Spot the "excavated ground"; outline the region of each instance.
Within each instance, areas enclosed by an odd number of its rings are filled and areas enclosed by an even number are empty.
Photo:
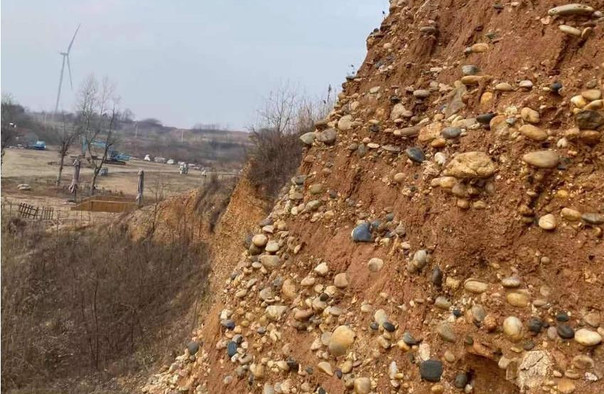
[[[238,249],[243,237],[229,244],[231,272],[223,271],[226,282],[222,294],[193,339],[199,350],[186,350],[168,369],[152,377],[143,391],[155,393],[197,392],[330,393],[440,392],[513,393],[604,393],[604,324],[604,248],[602,241],[604,218],[604,106],[602,99],[604,68],[604,1],[595,0],[558,11],[556,1],[487,2],[478,0],[393,1],[388,18],[368,39],[368,55],[356,77],[348,80],[332,114],[302,141],[309,146],[298,174],[246,249]]]

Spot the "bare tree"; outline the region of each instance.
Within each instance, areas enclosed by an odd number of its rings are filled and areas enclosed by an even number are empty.
[[[258,122],[250,129],[251,133],[250,138],[253,145],[251,152],[250,168],[248,176],[253,185],[263,190],[268,197],[274,197],[286,181],[296,170],[300,163],[302,156],[302,146],[298,139],[299,135],[314,130],[317,121],[327,116],[333,105],[330,87],[326,99],[315,100],[299,94],[291,85],[287,84],[276,91],[270,93],[263,106],[258,112]]]
[[[270,129],[278,134],[291,133],[295,132],[294,126],[295,124],[296,111],[299,99],[298,94],[294,88],[288,83],[275,91],[271,91],[265,101],[263,107],[258,110],[260,128],[265,129]]]
[[[93,175],[90,187],[90,194],[94,195],[97,179],[113,148],[118,143],[117,125],[120,115],[118,108],[119,100],[115,91],[115,84],[105,77],[100,86],[94,75],[90,75],[85,81],[80,90],[77,107],[78,117],[77,127],[84,140],[86,159],[93,167]]]
[[[278,134],[301,134],[313,130],[315,122],[327,116],[329,112],[333,107],[334,103],[333,88],[329,85],[326,97],[315,98],[299,93],[297,89],[288,83],[284,83],[281,87],[274,91],[270,92],[263,105],[258,111],[258,123],[251,129],[270,129],[274,131]]]
[[[57,186],[60,186],[64,164],[64,160],[71,146],[78,140],[79,136],[79,128],[72,125],[68,125],[63,117],[62,129],[59,133],[59,168],[56,183]]]

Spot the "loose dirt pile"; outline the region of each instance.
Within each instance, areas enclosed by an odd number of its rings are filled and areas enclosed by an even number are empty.
[[[349,78],[332,114],[301,140],[308,146],[300,171],[240,256],[224,288],[223,294],[183,354],[168,369],[150,379],[145,392],[380,393],[527,392],[604,393],[604,300],[604,247],[601,240],[604,221],[604,105],[602,99],[604,68],[604,1],[595,0],[572,6],[552,1],[487,2],[478,0],[404,1],[394,1],[380,29],[368,36],[368,57],[355,78]]]

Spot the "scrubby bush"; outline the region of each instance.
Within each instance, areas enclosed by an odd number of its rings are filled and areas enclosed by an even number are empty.
[[[250,169],[248,175],[251,182],[255,187],[260,189],[269,197],[275,197],[280,189],[296,170],[300,163],[302,155],[302,147],[300,143],[298,134],[281,133],[274,129],[262,129],[257,131],[253,131],[251,135],[251,139],[254,145],[251,155]]]
[[[313,131],[315,123],[326,116],[333,104],[331,97],[331,87],[329,88],[327,98],[314,101],[299,95],[288,85],[275,92],[272,92],[266,100],[263,108],[258,111],[259,119],[257,125],[251,127],[251,135],[252,147],[250,151],[250,168],[248,172],[248,177],[253,185],[260,190],[269,198],[274,198],[289,178],[293,175],[300,164],[302,156],[302,145],[298,137],[307,132]]]

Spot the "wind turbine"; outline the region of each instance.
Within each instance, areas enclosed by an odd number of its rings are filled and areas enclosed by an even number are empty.
[[[66,51],[67,52],[59,52],[62,57],[63,57],[59,83],[57,96],[55,108],[55,113],[57,113],[59,105],[62,85],[65,65],[66,61],[69,73],[70,85],[73,89],[72,81],[72,77],[70,65],[70,61],[69,54],[77,34],[81,25],[78,25],[73,36],[71,41]]]

